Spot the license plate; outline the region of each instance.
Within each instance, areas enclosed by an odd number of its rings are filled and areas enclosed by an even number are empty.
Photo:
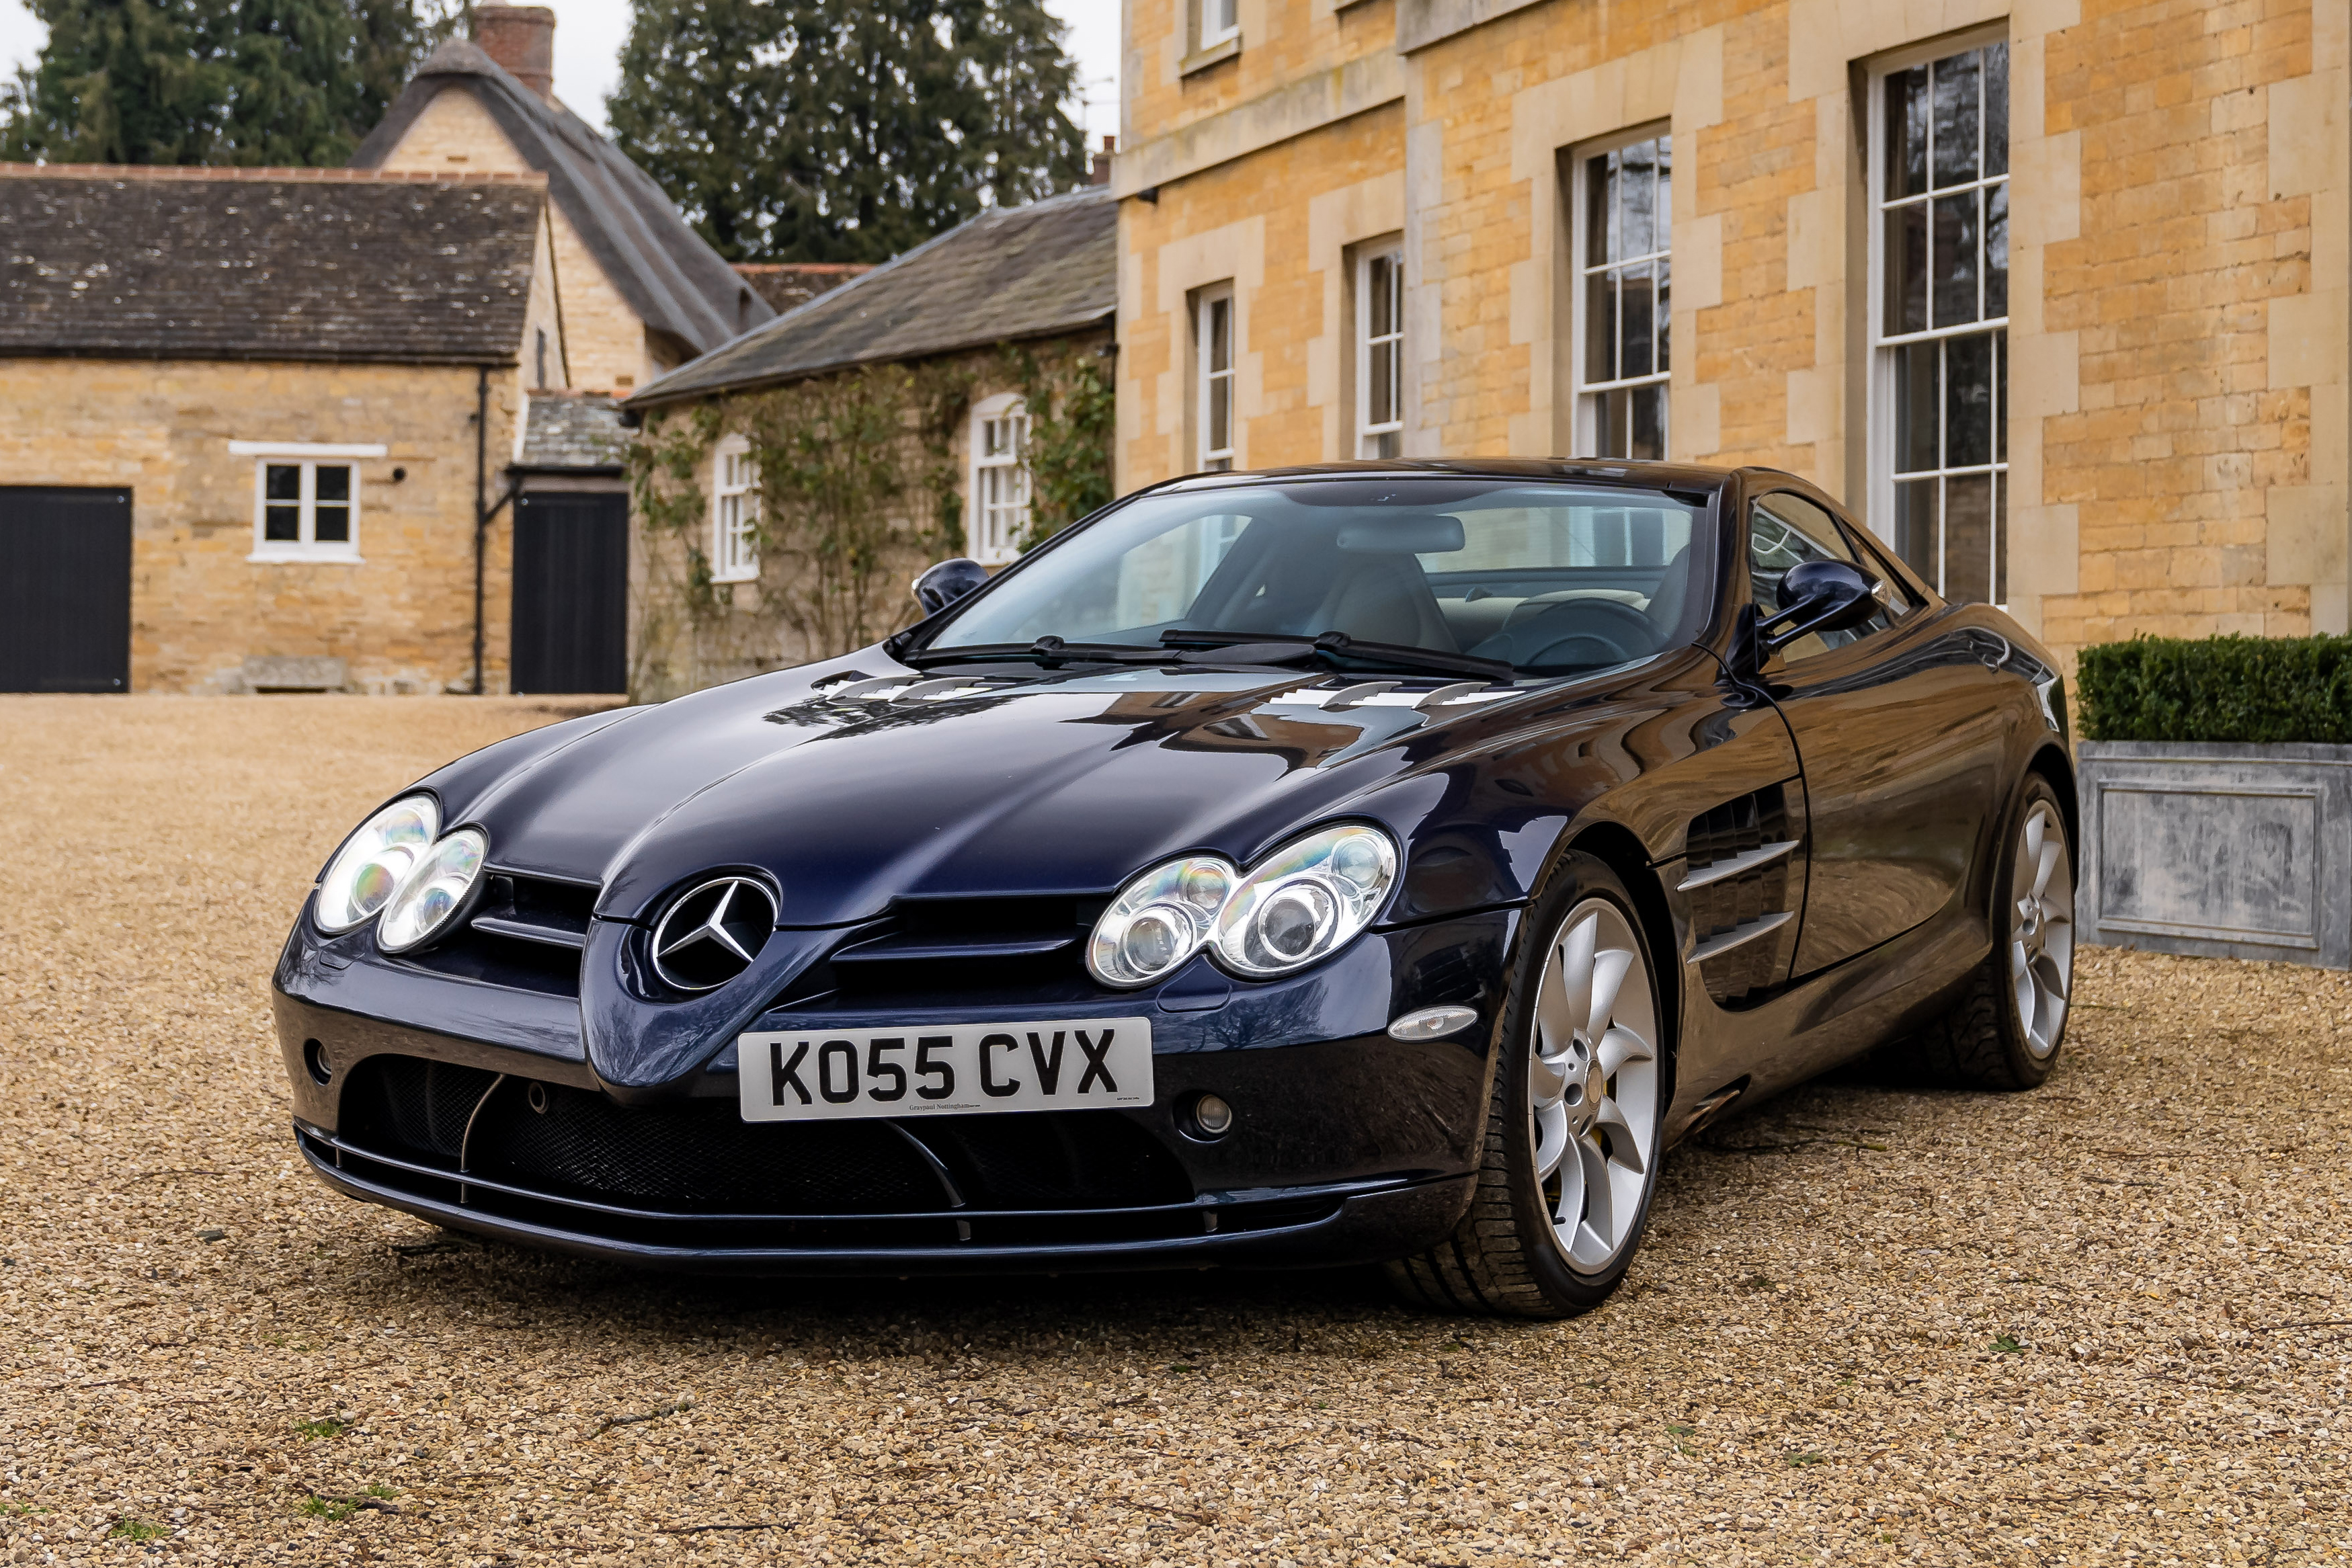
[[[748,1031],[738,1039],[740,1109],[745,1121],[850,1119],[1149,1105],[1153,1099],[1150,1025],[1141,1017],[947,1027],[911,1027],[887,1031]]]

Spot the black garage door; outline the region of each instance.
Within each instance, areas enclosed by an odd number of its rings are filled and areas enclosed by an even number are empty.
[[[628,505],[625,493],[528,493],[516,501],[512,631],[511,689],[525,694],[616,693],[626,689],[626,599]]]
[[[128,689],[131,626],[131,493],[127,489],[0,486],[0,692],[122,692]]]

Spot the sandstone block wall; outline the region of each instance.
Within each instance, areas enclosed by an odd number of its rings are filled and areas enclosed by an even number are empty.
[[[0,475],[10,484],[130,487],[133,519],[131,689],[141,691],[241,691],[247,656],[341,658],[352,686],[373,693],[441,692],[471,677],[476,378],[474,368],[16,360],[0,379]],[[231,441],[384,444],[384,457],[354,460],[360,489],[357,562],[254,563],[256,457],[231,455]],[[504,692],[510,597],[510,514],[491,528],[485,597],[488,690]],[[520,399],[513,372],[492,372],[488,482],[495,497],[513,442]]]

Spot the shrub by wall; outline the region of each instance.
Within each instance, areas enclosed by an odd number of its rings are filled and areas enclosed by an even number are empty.
[[[2087,647],[2079,654],[2076,689],[2083,738],[2090,740],[2352,744],[2352,636],[2267,639],[2235,635],[2200,640],[2143,638]]]

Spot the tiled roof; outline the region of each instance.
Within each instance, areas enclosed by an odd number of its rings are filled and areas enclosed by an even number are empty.
[[[734,269],[778,313],[788,311],[872,268],[872,263],[804,263],[768,264],[735,263]]]
[[[520,350],[545,188],[536,177],[382,178],[343,171],[0,165],[0,355],[513,364]]]
[[[544,101],[471,42],[452,39],[428,56],[383,120],[353,153],[353,166],[370,169],[386,158],[436,94],[453,88],[472,92],[525,161],[545,176],[551,196],[638,318],[689,355],[701,353],[773,317],[771,308],[694,230],[652,178],[568,110]]]
[[[521,465],[528,467],[581,467],[616,465],[625,462],[630,433],[623,427],[616,400],[596,393],[540,392],[530,394]]]
[[[992,209],[658,379],[629,400],[632,407],[792,380],[860,364],[908,360],[994,343],[1055,335],[1110,322],[1116,308],[1116,205],[1108,188],[1091,187],[1016,208]]]

